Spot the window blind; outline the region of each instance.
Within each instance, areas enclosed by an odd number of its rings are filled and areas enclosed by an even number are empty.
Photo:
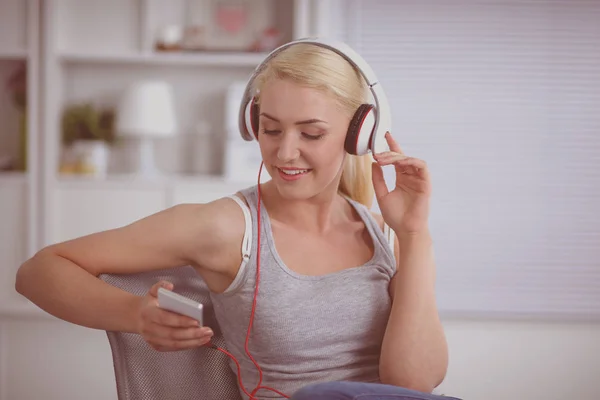
[[[551,318],[600,319],[600,1],[586,0],[348,0],[335,3],[330,33],[351,45],[370,63],[387,93],[393,113],[393,134],[407,154],[425,159],[431,169],[434,191],[432,200],[431,229],[435,241],[438,303],[442,314],[540,317]],[[386,170],[386,181],[393,182],[393,170]]]

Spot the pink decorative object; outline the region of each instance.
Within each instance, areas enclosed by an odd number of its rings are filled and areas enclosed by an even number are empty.
[[[247,21],[247,9],[241,4],[227,4],[221,3],[217,5],[216,14],[216,19],[218,26],[226,32],[231,34],[235,34],[241,31],[244,27]]]
[[[266,29],[259,34],[257,38],[252,47],[252,51],[263,52],[269,52],[273,50],[278,47],[281,43],[281,34],[279,30],[273,27]]]

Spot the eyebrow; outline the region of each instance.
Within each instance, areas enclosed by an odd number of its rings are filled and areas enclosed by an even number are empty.
[[[295,121],[295,125],[301,125],[317,123],[323,123],[327,124],[327,122],[323,120],[313,118],[313,119],[304,120],[296,122]],[[262,112],[261,112],[260,116],[261,115],[276,122],[280,122],[278,119],[266,113]]]

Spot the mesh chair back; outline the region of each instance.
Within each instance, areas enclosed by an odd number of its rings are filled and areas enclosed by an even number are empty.
[[[166,399],[191,400],[237,400],[241,399],[238,389],[237,379],[229,367],[227,356],[219,351],[207,347],[173,352],[160,352],[155,350],[146,343],[140,335],[120,332],[107,332],[112,353],[118,396],[119,400],[162,400]],[[99,276],[103,281],[136,295],[145,295],[151,286],[160,280],[168,280],[174,284],[174,291],[202,303],[204,312],[204,324],[212,329],[214,333],[212,341],[215,345],[225,348],[224,339],[217,323],[208,290],[204,282],[192,267],[187,266],[178,268],[125,275],[106,274]]]

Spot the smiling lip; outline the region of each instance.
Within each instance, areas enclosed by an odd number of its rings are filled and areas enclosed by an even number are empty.
[[[288,181],[295,181],[305,176],[309,173],[310,173],[311,169],[307,168],[302,168],[290,167],[282,168],[276,167],[279,173],[279,175],[283,180]],[[305,172],[293,174],[285,173],[288,172],[293,172],[296,171],[307,171]]]

